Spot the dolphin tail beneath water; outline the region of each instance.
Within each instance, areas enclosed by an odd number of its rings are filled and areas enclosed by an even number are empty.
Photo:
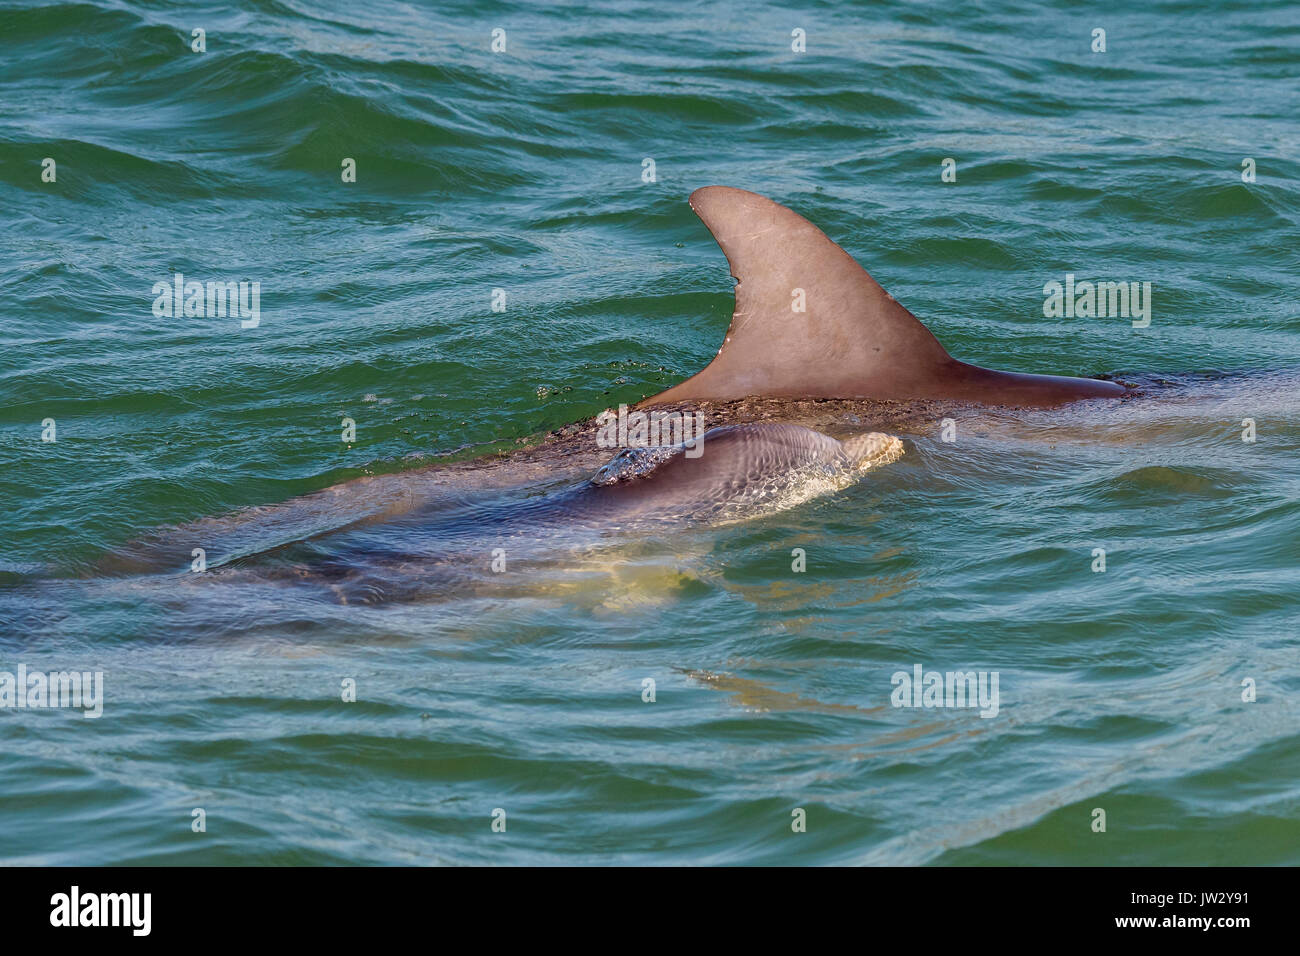
[[[722,347],[709,366],[680,384],[645,400],[644,405],[697,400],[730,400],[756,396],[888,400],[952,400],[1011,405],[1050,406],[1085,398],[1119,396],[1124,387],[1100,380],[994,371],[965,363],[952,358],[931,332],[821,230],[793,211],[753,192],[722,186],[696,189],[689,202],[723,250],[736,280],[734,313]]]

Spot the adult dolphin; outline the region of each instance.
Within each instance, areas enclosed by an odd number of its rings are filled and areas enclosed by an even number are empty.
[[[693,192],[688,201],[718,242],[736,280],[734,314],[723,344],[714,360],[698,374],[642,402],[646,405],[707,400],[722,401],[751,397],[898,400],[950,400],[995,405],[1048,407],[1082,399],[1122,396],[1126,390],[1120,384],[1092,379],[995,371],[952,358],[930,331],[883,288],[854,259],[813,224],[791,210],[756,193],[724,186],[707,186]],[[791,308],[801,289],[805,311]]]
[[[705,454],[699,458],[649,451],[614,458],[596,440],[598,429],[590,420],[560,429],[533,447],[465,462],[355,479],[284,503],[194,522],[152,541],[133,542],[110,562],[121,572],[189,556],[191,547],[208,547],[210,554],[253,555],[276,543],[301,540],[442,509],[448,518],[486,527],[544,517],[579,523],[582,516],[621,523],[666,516],[718,518],[720,514],[752,513],[759,498],[788,507],[806,491],[827,487],[814,472],[841,480],[896,457],[902,444],[876,431],[863,436],[862,416],[877,418],[876,427],[919,427],[934,422],[934,405],[946,402],[1049,407],[1081,399],[1118,397],[1128,390],[1110,381],[993,371],[953,359],[934,336],[821,230],[791,210],[753,192],[721,186],[696,189],[689,202],[718,241],[736,278],[736,306],[726,338],[715,359],[698,374],[641,402],[642,406],[703,406],[728,425],[705,435]],[[506,489],[572,479],[599,467],[596,478],[517,509],[462,512],[455,506],[465,489]],[[803,290],[805,312],[791,309],[793,291]],[[820,431],[822,427],[854,435],[843,442]],[[781,422],[791,429],[780,433],[756,420]]]

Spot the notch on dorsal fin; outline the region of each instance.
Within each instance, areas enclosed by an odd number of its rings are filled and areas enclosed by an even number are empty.
[[[1049,405],[1084,397],[1120,394],[1124,389],[1110,382],[990,371],[953,359],[928,329],[876,282],[853,258],[804,217],[758,194],[730,187],[710,186],[695,190],[689,201],[722,248],[736,280],[734,315],[720,351],[711,363],[695,376],[646,400],[644,404],[753,397],[903,399],[954,399],[995,403]]]

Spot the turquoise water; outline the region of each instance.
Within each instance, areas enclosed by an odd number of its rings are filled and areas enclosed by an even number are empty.
[[[1164,4],[1083,12],[1067,3],[809,5],[253,4],[0,3],[0,503],[0,669],[103,671],[103,715],[0,708],[0,860],[29,863],[1300,863],[1300,657],[1297,653],[1300,313],[1295,306],[1300,199],[1296,104],[1300,9],[1286,3]],[[956,442],[942,442],[937,421],[899,430],[908,452],[854,485],[754,520],[579,543],[543,539],[509,574],[448,582],[416,564],[401,574],[432,592],[379,605],[343,603],[277,582],[199,583],[180,566],[171,576],[108,574],[101,569],[150,531],[284,501],[366,475],[411,482],[430,464],[506,447],[674,384],[713,358],[732,312],[727,264],[685,197],[713,182],[757,190],[809,217],[856,257],[961,359],[1011,370],[1099,375],[1150,384],[1148,398],[1100,408],[958,414]],[[1152,321],[1043,317],[1043,284],[1065,277],[1153,283]],[[153,315],[154,285],[179,273],[202,280],[260,282],[260,321]],[[914,668],[999,674],[999,712],[891,706],[892,674]],[[540,467],[521,488],[457,488],[468,515],[572,480]],[[318,539],[318,559],[400,538],[380,523],[354,539]],[[486,561],[497,541],[466,522],[461,546]],[[274,540],[274,508],[243,525]],[[206,30],[206,53],[190,52],[192,29]]]

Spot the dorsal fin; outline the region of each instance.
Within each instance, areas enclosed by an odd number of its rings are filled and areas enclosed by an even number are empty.
[[[1050,406],[1085,398],[1117,397],[1126,391],[1117,383],[1091,379],[995,371],[953,359],[927,329],[818,228],[794,212],[753,192],[713,185],[694,191],[689,202],[722,247],[737,281],[735,311],[722,348],[707,368],[684,382],[645,400],[643,404],[756,397],[901,400],[946,399],[996,404]],[[803,309],[795,309],[801,289]]]
[[[717,356],[702,372],[651,399],[656,402],[702,399],[731,399],[751,396],[863,398],[930,397],[927,383],[956,364],[932,334],[829,237],[802,216],[758,194],[730,187],[710,186],[695,190],[689,201],[723,250],[736,280],[734,313],[724,342]],[[804,311],[796,311],[798,290],[802,290]]]

